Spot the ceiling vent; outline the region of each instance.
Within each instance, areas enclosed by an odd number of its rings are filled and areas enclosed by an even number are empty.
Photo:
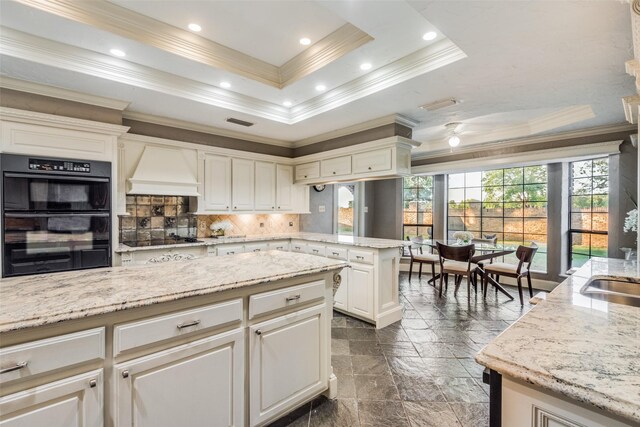
[[[461,101],[454,99],[456,98],[445,98],[447,99],[443,99],[439,100],[420,106],[420,108],[429,111],[434,111],[443,108],[451,106],[459,103]]]
[[[246,127],[249,127],[254,125],[254,123],[234,118],[227,118],[226,121],[227,122],[235,124]]]

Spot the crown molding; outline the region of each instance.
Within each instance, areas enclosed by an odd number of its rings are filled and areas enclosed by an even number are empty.
[[[512,167],[525,166],[543,163],[551,163],[567,161],[574,161],[592,157],[615,154],[620,152],[619,147],[623,140],[614,140],[605,142],[579,145],[568,147],[552,148],[522,153],[504,154],[468,159],[449,161],[411,167],[412,174],[425,175],[432,175],[446,173],[454,173],[460,171],[468,172],[485,170],[502,167]]]
[[[301,103],[291,108],[293,124],[336,108],[388,88],[467,57],[461,49],[448,39],[444,39],[431,45],[410,54],[400,59],[307,101]]]
[[[16,0],[23,4],[43,11],[110,32],[203,64],[228,71],[280,89],[306,76],[338,59],[374,39],[366,33],[348,23],[306,49],[298,55],[279,67],[188,31],[173,26],[104,0],[81,1],[73,0]]]
[[[394,123],[398,123],[409,127],[413,127],[418,123],[404,116],[396,114],[385,116],[350,126],[338,129],[301,140],[296,141],[292,143],[292,148],[296,148],[313,144],[349,135]]]
[[[625,119],[632,124],[637,124],[638,120],[638,107],[640,104],[640,95],[634,95],[630,96],[624,97],[622,99],[623,107],[625,115]]]
[[[227,129],[175,119],[131,111],[126,111],[122,114],[124,119],[134,120],[144,122],[175,128],[194,131],[214,135],[227,137],[259,143],[292,148],[292,143],[290,142],[252,135]]]
[[[5,55],[113,81],[159,92],[222,108],[227,109],[286,124],[294,124],[339,107],[418,76],[466,57],[466,54],[448,39],[442,40],[390,64],[289,109],[276,104],[148,67],[102,54],[52,41],[8,28],[2,27],[0,34],[0,53]]]
[[[8,89],[71,101],[91,105],[122,111],[126,109],[130,103],[126,101],[91,95],[62,88],[16,79],[5,76],[0,76],[0,88]]]
[[[31,111],[4,107],[0,107],[0,120],[14,122],[31,124],[66,129],[118,136],[125,134],[130,128],[125,126],[69,117]]]
[[[624,123],[623,124],[607,125],[583,129],[552,134],[553,135],[534,136],[509,140],[497,141],[457,147],[453,152],[454,154],[472,153],[482,151],[488,151],[539,143],[544,143],[562,140],[595,136],[622,132],[637,131],[637,126]],[[429,152],[415,153],[412,156],[412,160],[434,159],[442,157],[447,157],[452,155],[452,148],[448,148]]]
[[[361,46],[373,40],[371,36],[351,24],[348,23],[314,44],[284,64],[279,68],[281,88],[291,84],[320,69]]]
[[[84,74],[188,99],[195,101],[284,123],[290,122],[287,109],[268,102],[172,74],[115,58],[106,55],[44,39],[4,27],[0,33],[0,53],[10,56]]]

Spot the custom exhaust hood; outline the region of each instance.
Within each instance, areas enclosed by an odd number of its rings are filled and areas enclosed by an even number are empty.
[[[128,189],[127,194],[135,195],[140,194],[182,196],[199,196],[198,189],[197,173],[195,165],[191,165],[183,150],[179,149],[146,145],[132,177],[128,179]]]

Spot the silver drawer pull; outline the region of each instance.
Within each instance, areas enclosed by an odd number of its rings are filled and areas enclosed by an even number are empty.
[[[365,258],[362,256],[356,256],[356,258],[361,260]]]
[[[28,361],[23,361],[25,362],[19,362],[14,365],[15,366],[0,369],[0,374],[8,373],[11,372],[19,370],[26,367],[28,365]]]
[[[121,374],[124,379],[125,377],[125,379],[129,377],[129,371],[127,370],[123,370]]]
[[[312,249],[312,252],[317,253],[320,251],[316,249]]]
[[[286,302],[289,302],[298,300],[302,297],[301,296],[299,293],[298,295],[290,296],[291,297],[286,297]]]
[[[95,379],[90,379],[89,384],[89,385],[91,388],[95,388],[97,385],[97,380]]]
[[[236,253],[234,251],[230,251],[226,253],[229,255],[232,255]]]
[[[335,256],[339,256],[339,253],[335,252],[333,252],[331,253]]]
[[[262,250],[260,249],[254,249],[253,252],[259,252]]]
[[[187,322],[177,325],[178,330],[179,329],[181,329],[193,326],[200,324],[200,320],[194,320],[192,321]]]

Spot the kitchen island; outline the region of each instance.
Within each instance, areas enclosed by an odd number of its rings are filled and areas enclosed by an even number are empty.
[[[513,324],[477,354],[475,361],[491,369],[491,427],[501,425],[511,427],[538,425],[601,427],[634,426],[640,425],[640,308],[591,298],[580,293],[584,285],[593,277],[614,277],[624,281],[639,281],[638,262],[601,258],[593,258],[568,278],[527,314]]]
[[[340,280],[336,275],[348,264],[344,261],[308,255],[268,251],[231,256],[186,260],[150,266],[118,267],[13,278],[0,281],[0,410],[7,425],[159,426],[180,425],[215,425],[256,426],[263,425],[322,393],[335,395],[337,382],[330,365],[330,329],[333,285]]]
[[[164,245],[144,246],[129,246],[121,243],[116,249],[115,263],[125,266],[134,265],[157,264],[179,259],[231,255],[240,253],[276,250],[308,254],[348,261],[352,268],[342,276],[342,283],[334,299],[334,309],[373,324],[379,329],[398,321],[402,318],[402,309],[399,299],[399,284],[398,277],[403,247],[407,242],[399,240],[384,239],[327,234],[298,232],[283,234],[267,234],[244,236],[233,236],[218,238],[204,238],[197,242]]]

